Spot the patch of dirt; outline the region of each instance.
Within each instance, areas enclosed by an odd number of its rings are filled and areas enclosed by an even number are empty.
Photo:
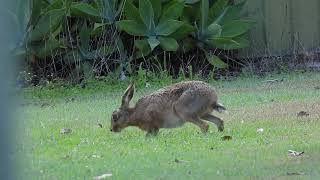
[[[292,118],[296,118],[297,120],[297,112],[302,112],[300,111],[308,112],[309,115],[304,117],[304,119],[309,118],[307,119],[314,120],[320,119],[320,103],[319,101],[309,102],[305,102],[296,101],[292,102],[271,102],[267,104],[262,105],[258,107],[257,106],[251,107],[240,108],[233,110],[229,110],[230,112],[234,111],[236,113],[230,113],[231,117],[232,117],[231,122],[233,118],[235,120],[236,120],[240,117],[246,121],[253,121],[267,119],[275,119]]]
[[[261,81],[261,84],[254,87],[250,87],[234,88],[227,89],[229,88],[227,88],[223,90],[223,93],[245,93],[267,91],[274,89],[280,89],[278,88],[284,89],[288,88],[293,89],[298,89],[305,90],[306,88],[309,89],[314,89],[318,90],[318,87],[320,90],[320,85],[319,87],[320,81],[318,80],[309,80],[305,81],[302,83],[298,83],[295,81],[287,81],[283,79],[277,80],[279,81],[274,80],[274,83],[266,83],[266,81]]]

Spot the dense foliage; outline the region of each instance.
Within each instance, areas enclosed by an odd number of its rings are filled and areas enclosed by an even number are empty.
[[[43,78],[48,79],[58,77],[69,78],[78,82],[84,78],[108,74],[123,79],[129,74],[135,73],[139,68],[146,68],[152,71],[166,71],[172,74],[176,74],[188,68],[192,72],[192,65],[196,67],[198,71],[204,68],[211,70],[215,68],[225,68],[229,65],[224,60],[227,54],[237,49],[243,48],[249,45],[246,34],[253,25],[252,21],[241,19],[240,14],[245,2],[233,4],[226,0],[89,0],[85,1],[63,0],[20,0],[16,13],[12,13],[20,32],[14,53],[24,58],[33,73],[38,75],[38,79]]]

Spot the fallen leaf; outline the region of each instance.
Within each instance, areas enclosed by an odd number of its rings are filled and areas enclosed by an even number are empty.
[[[42,108],[50,106],[50,104],[46,102],[42,103],[41,106]]]
[[[107,174],[103,174],[99,176],[94,177],[93,179],[100,180],[100,179],[104,179],[108,177],[112,177],[112,174],[110,173],[105,173]]]
[[[280,79],[269,79],[271,80],[266,80],[263,82],[268,83],[282,82],[284,80],[282,79],[278,80]]]
[[[297,117],[300,117],[309,116],[310,114],[304,111],[299,111],[301,112],[297,113]]]
[[[92,155],[92,158],[100,158],[102,156],[96,155]]]
[[[225,135],[227,136],[223,136],[221,139],[225,141],[228,140],[232,140],[232,136],[231,136]]]
[[[174,161],[174,162],[179,163],[184,163],[189,161],[180,160],[176,158]]]
[[[261,133],[265,130],[262,128],[258,128],[257,131],[257,133]]]
[[[67,128],[62,128],[60,131],[61,134],[69,134],[73,131],[71,129]]]
[[[297,157],[298,156],[300,156],[304,154],[304,151],[300,152],[292,150],[288,150],[289,154],[289,155]]]
[[[287,172],[288,177],[289,176],[300,175],[305,175],[305,173],[295,172]]]

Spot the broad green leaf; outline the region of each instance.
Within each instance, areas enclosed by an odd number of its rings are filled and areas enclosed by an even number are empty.
[[[246,4],[246,0],[243,0],[241,3],[231,6],[228,8],[222,21],[223,24],[229,21],[234,20],[240,18],[240,14],[243,9],[244,5]]]
[[[109,25],[109,23],[96,23],[95,22],[94,27],[91,33],[91,36],[95,37],[96,36],[100,36],[101,34],[102,33],[103,33],[106,28],[106,25]]]
[[[41,40],[42,39],[51,32],[52,33],[58,27],[61,22],[63,17],[65,14],[65,9],[56,9],[49,11],[43,15],[41,17],[35,27],[32,31],[30,36],[30,40],[33,41]]]
[[[148,39],[143,39],[139,40],[135,40],[134,43],[135,47],[136,47],[140,50],[147,49],[147,47],[150,48],[149,44],[147,40]]]
[[[146,26],[149,33],[152,33],[150,32],[154,31],[155,26],[154,19],[154,12],[151,4],[149,0],[139,0],[139,10],[140,16]]]
[[[205,55],[206,53],[206,58],[208,62],[212,65],[217,68],[222,68],[220,69],[225,68],[229,66],[217,56],[213,54],[206,52]]]
[[[230,7],[231,6],[227,6],[221,13],[214,21],[213,24],[223,24],[223,22],[224,18]]]
[[[75,3],[77,4],[72,4],[71,7],[71,13],[75,15],[75,16],[86,17],[100,17],[99,11],[97,9],[90,5],[86,3]]]
[[[228,5],[228,1],[230,0],[217,0],[212,6],[209,10],[209,15],[208,19],[209,23],[211,23],[215,22],[224,11],[227,7]]]
[[[201,0],[185,0],[184,2],[187,4],[194,4],[200,1]]]
[[[89,51],[90,47],[90,35],[92,31],[92,30],[87,27],[86,23],[85,22],[81,29],[79,34],[80,40],[81,45],[80,46],[83,51]]]
[[[175,2],[163,11],[161,18],[159,22],[160,23],[162,23],[170,19],[174,19],[174,20],[179,18],[181,15],[183,11],[184,5],[182,2]]]
[[[43,42],[39,45],[34,47],[34,52],[37,57],[44,58],[52,55],[55,54],[55,50],[61,46],[61,42],[60,42],[54,38],[50,38],[50,39]]]
[[[53,3],[49,5],[46,9],[46,11],[49,11],[55,9],[59,9],[63,8],[63,4],[64,6],[63,1],[64,0],[57,0],[53,1]]]
[[[43,9],[42,5],[42,2],[39,0],[30,0],[31,2],[31,10],[30,25],[35,26],[39,19],[40,17],[42,7]],[[23,0],[25,1],[27,0]]]
[[[124,12],[124,7],[127,1],[128,3],[128,0],[120,0],[120,3],[119,1],[118,3],[119,0],[114,0],[114,10],[116,10],[116,17],[120,17],[121,18]]]
[[[183,39],[196,30],[193,26],[187,23],[184,23],[183,25],[179,27],[176,31],[171,34],[170,33],[170,37],[172,37],[176,39],[176,40],[180,40]]]
[[[232,50],[244,48],[249,46],[249,41],[245,38],[242,36],[238,36],[240,37],[230,38],[224,38],[218,37],[220,38],[214,38],[209,41],[209,44],[214,47],[226,50]]]
[[[125,8],[124,13],[125,11],[126,19],[129,20],[133,20],[138,23],[141,24],[139,23],[143,23],[143,22],[140,16],[139,11],[132,3],[133,2],[126,2],[124,8]]]
[[[197,4],[196,4],[192,6],[185,6],[182,12],[182,15],[180,17],[182,21],[190,22],[190,24],[193,24],[199,27],[199,23],[198,23],[200,20],[201,14],[200,5],[198,5],[201,3],[199,3]],[[197,7],[198,6],[200,7]]]
[[[174,20],[169,20],[167,21],[166,21],[160,24],[156,27],[156,35],[167,36],[173,33],[174,32],[185,23],[185,22]]]
[[[108,24],[109,23],[94,23],[94,30],[98,28],[102,27]]]
[[[136,22],[132,20],[120,20],[122,21],[118,21],[116,24],[119,29],[124,31],[131,35],[136,36],[146,36],[147,34],[146,28],[143,24],[139,24]]]
[[[139,58],[144,57],[150,54],[151,53],[151,49],[147,40],[148,39],[144,39],[140,40],[135,40],[134,45],[135,43],[135,48],[136,46],[139,50],[136,55],[136,58]]]
[[[182,40],[180,44],[180,48],[183,52],[187,52],[191,50],[195,47],[196,43],[194,39],[190,38],[186,38],[182,39]]]
[[[50,33],[51,38],[52,37],[56,37],[61,33],[62,29],[63,31],[62,24],[58,24],[57,28],[55,28],[55,31],[51,32]],[[61,39],[60,40],[61,42]]]
[[[156,37],[152,36],[153,37],[149,37],[147,40],[151,49],[151,51],[153,51],[155,47],[156,48],[160,43],[160,42]]]
[[[117,15],[115,3],[117,1],[113,0],[96,0],[98,7],[99,10],[102,18],[107,22],[114,22],[115,19]]]
[[[209,0],[201,0],[201,21],[200,19],[201,28],[202,30],[206,29],[208,21],[209,4]]]
[[[207,33],[206,31],[207,36],[212,37],[216,37],[220,36],[222,31],[222,27],[220,25],[216,24],[212,23],[214,24],[209,25],[207,29]]]
[[[244,20],[232,20],[223,25],[222,28],[221,37],[235,37],[245,33],[248,32],[253,25],[254,23],[254,21]]]
[[[180,47],[179,46],[177,42],[174,38],[166,37],[159,37],[160,45],[164,51],[178,51],[176,50]]]
[[[162,8],[161,1],[159,0],[150,0],[150,2],[151,2],[154,13],[154,16],[155,22],[159,22],[158,21],[160,17],[162,12]]]

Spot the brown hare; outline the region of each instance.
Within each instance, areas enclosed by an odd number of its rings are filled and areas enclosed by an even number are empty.
[[[130,107],[129,103],[133,96],[134,92],[134,85],[132,82],[126,90],[122,98],[122,103],[119,109],[112,113],[111,126],[110,132],[119,132],[123,129],[129,126],[135,126],[147,132],[147,135],[157,135],[160,128],[173,128],[181,126],[187,122],[193,123],[199,127],[204,134],[208,131],[209,125],[204,120],[209,121],[216,124],[219,131],[224,131],[224,122],[219,118],[210,113],[214,110],[219,112],[226,111],[225,107],[217,102],[217,93],[207,84],[200,81],[188,81],[179,83],[160,89],[149,95],[145,96],[138,100],[138,101],[134,107]]]

